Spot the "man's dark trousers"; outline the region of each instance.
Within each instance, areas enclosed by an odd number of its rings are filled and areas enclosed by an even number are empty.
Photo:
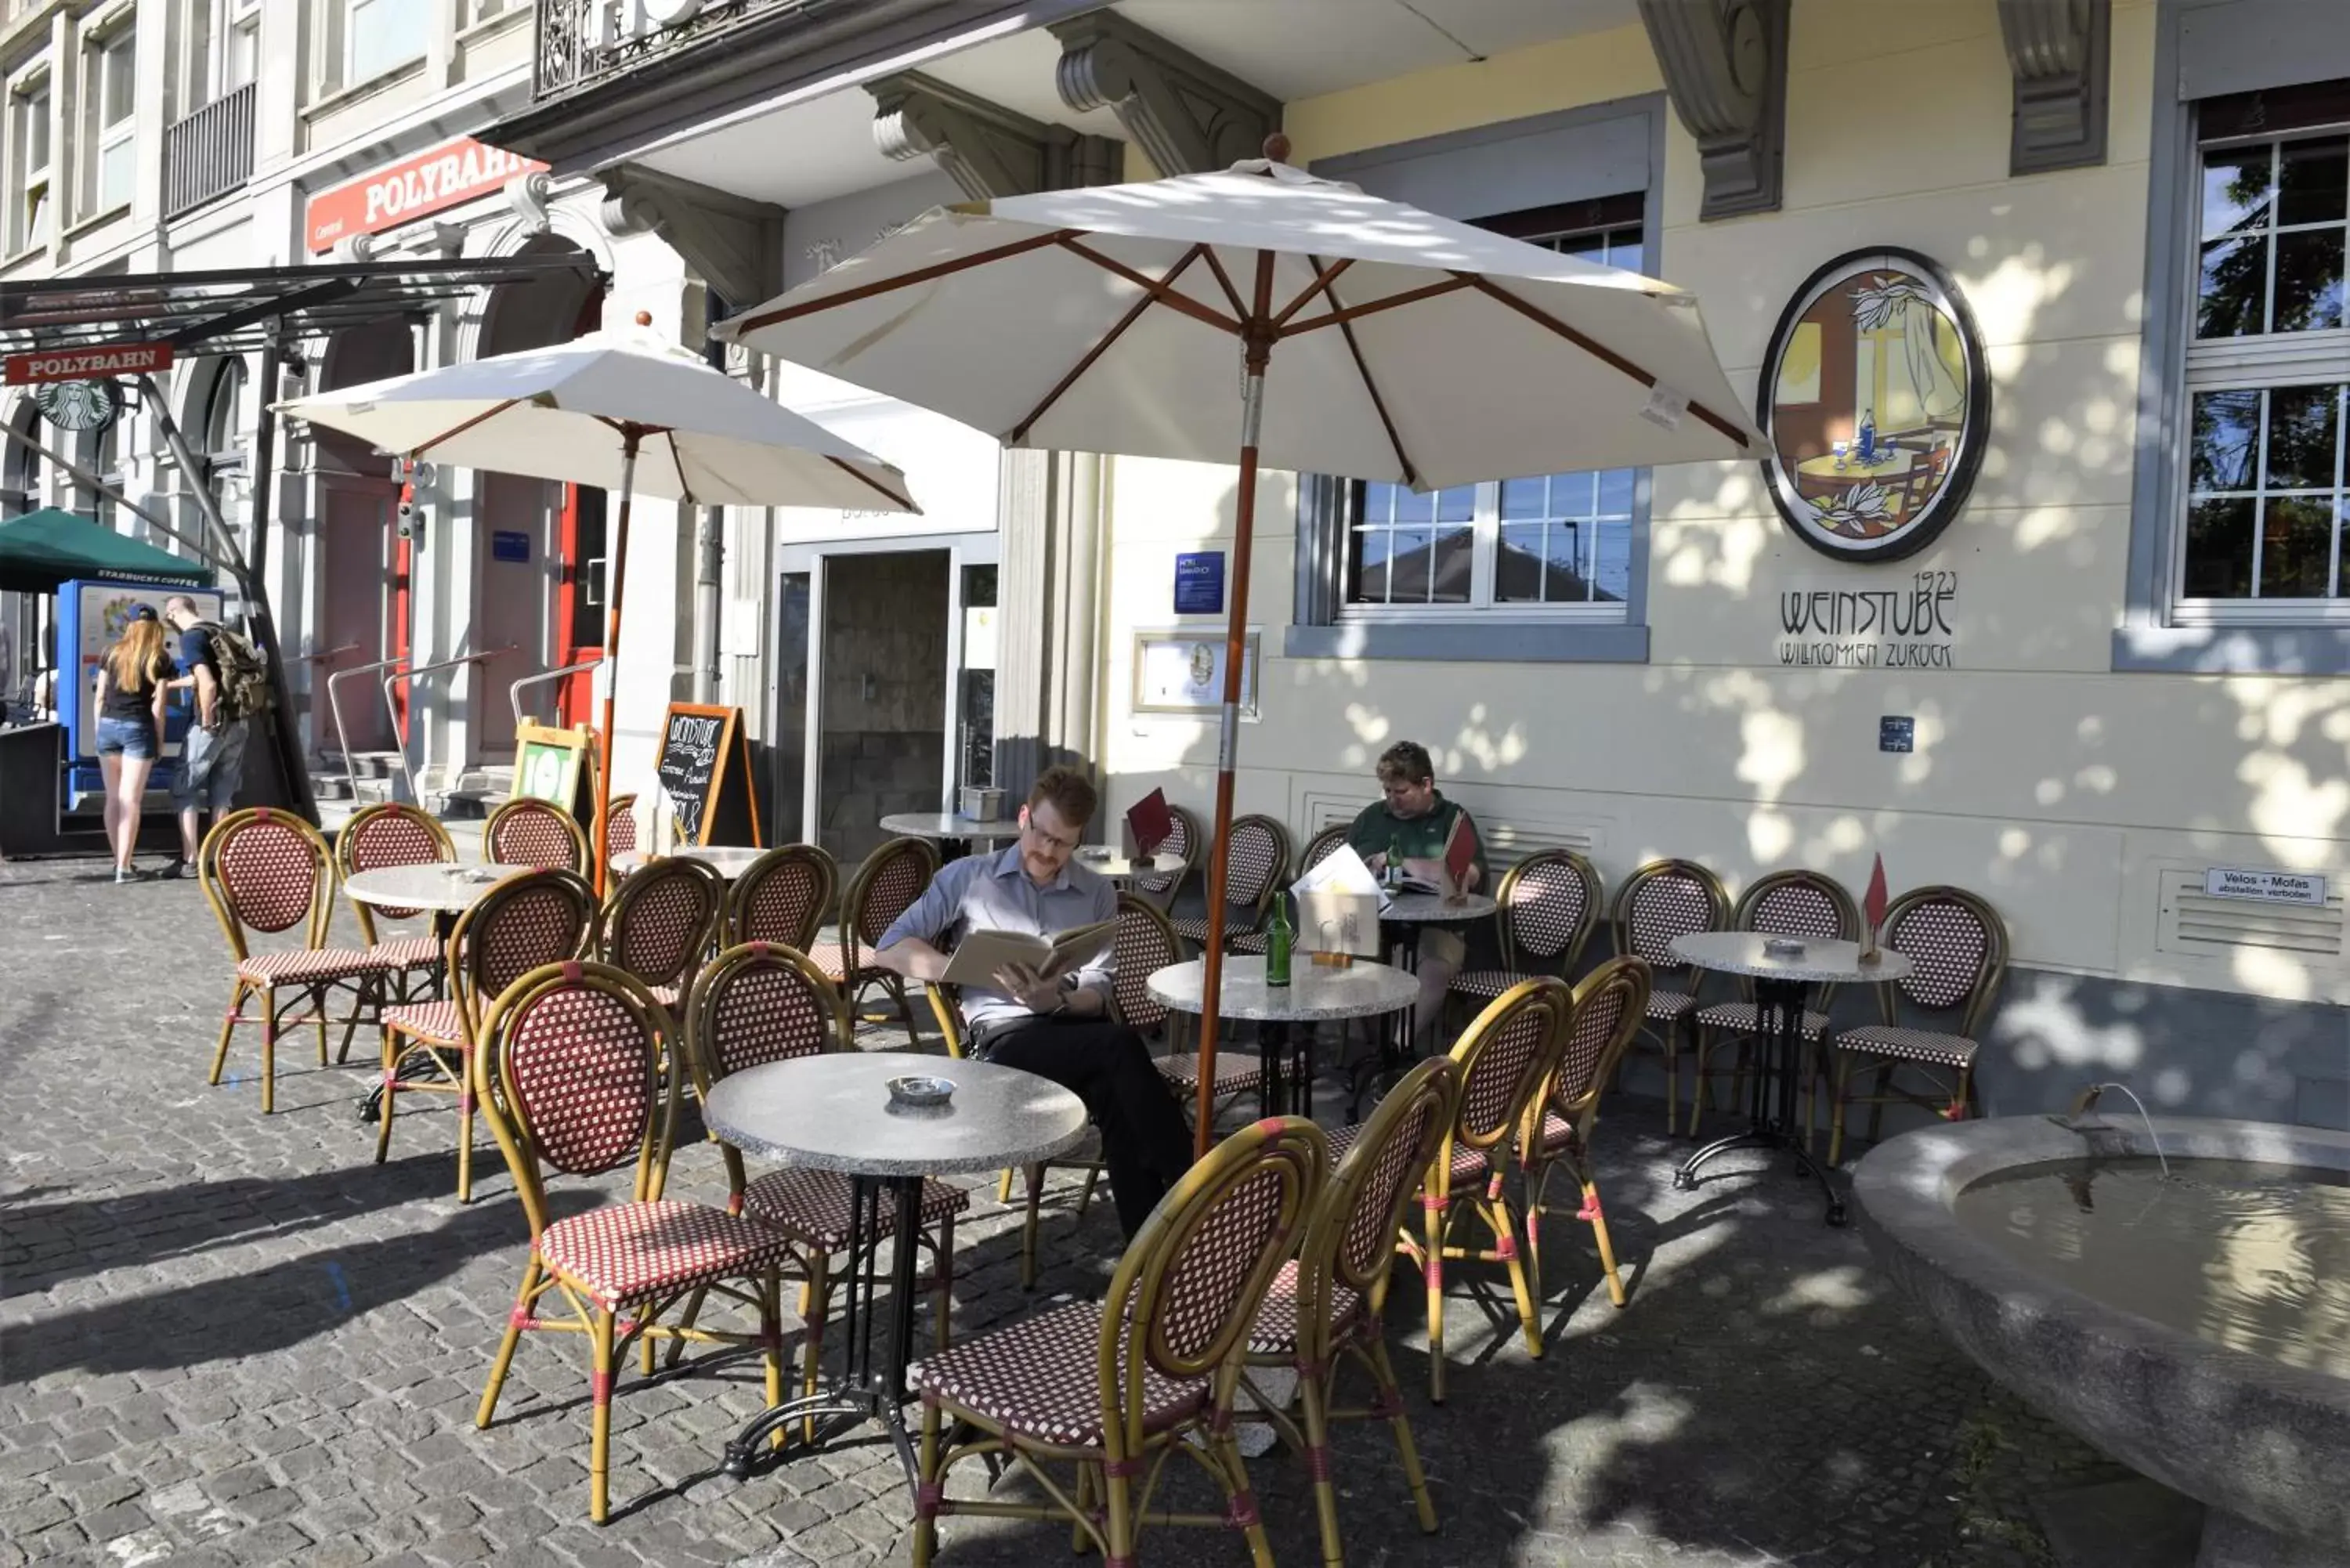
[[[1192,1137],[1174,1096],[1154,1065],[1140,1036],[1129,1027],[1104,1019],[1060,1020],[1041,1016],[983,1027],[974,1032],[978,1054],[992,1063],[1035,1074],[1076,1093],[1100,1129],[1105,1160],[1122,1231],[1130,1241],[1167,1190],[1189,1169],[1192,1160]]]

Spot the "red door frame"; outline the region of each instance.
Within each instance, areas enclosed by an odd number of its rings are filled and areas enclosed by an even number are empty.
[[[598,563],[581,559],[578,507],[581,486],[563,484],[558,534],[561,566],[556,591],[556,668],[584,661],[601,661],[603,625],[599,615],[591,613],[585,627],[575,624],[576,587],[580,572],[592,570]],[[593,722],[594,670],[584,670],[557,682],[557,723],[567,726]]]

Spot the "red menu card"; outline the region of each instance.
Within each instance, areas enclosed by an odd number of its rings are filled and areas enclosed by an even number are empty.
[[[1126,820],[1133,834],[1136,852],[1142,855],[1151,855],[1172,834],[1174,823],[1162,789],[1155,789],[1128,810]]]
[[[1456,811],[1444,849],[1444,861],[1452,889],[1462,889],[1467,871],[1475,864],[1480,847],[1477,834],[1467,811]]]

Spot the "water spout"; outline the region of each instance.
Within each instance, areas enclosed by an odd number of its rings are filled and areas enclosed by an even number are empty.
[[[2117,1091],[2127,1096],[2138,1111],[2166,1179],[2171,1176],[2168,1161],[2145,1106],[2139,1097],[2126,1085],[2116,1083],[2094,1083],[2077,1097],[2065,1116],[2050,1118],[2072,1131],[2085,1131],[2088,1125],[2084,1120],[2094,1108],[2104,1092],[2109,1089]]]

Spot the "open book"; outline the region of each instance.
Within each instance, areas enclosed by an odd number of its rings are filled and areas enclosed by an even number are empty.
[[[1062,931],[1051,939],[1018,932],[987,930],[968,932],[955,949],[942,979],[948,983],[993,991],[996,989],[995,971],[1012,965],[1024,965],[1050,979],[1082,969],[1112,945],[1118,924],[1113,920]]]

